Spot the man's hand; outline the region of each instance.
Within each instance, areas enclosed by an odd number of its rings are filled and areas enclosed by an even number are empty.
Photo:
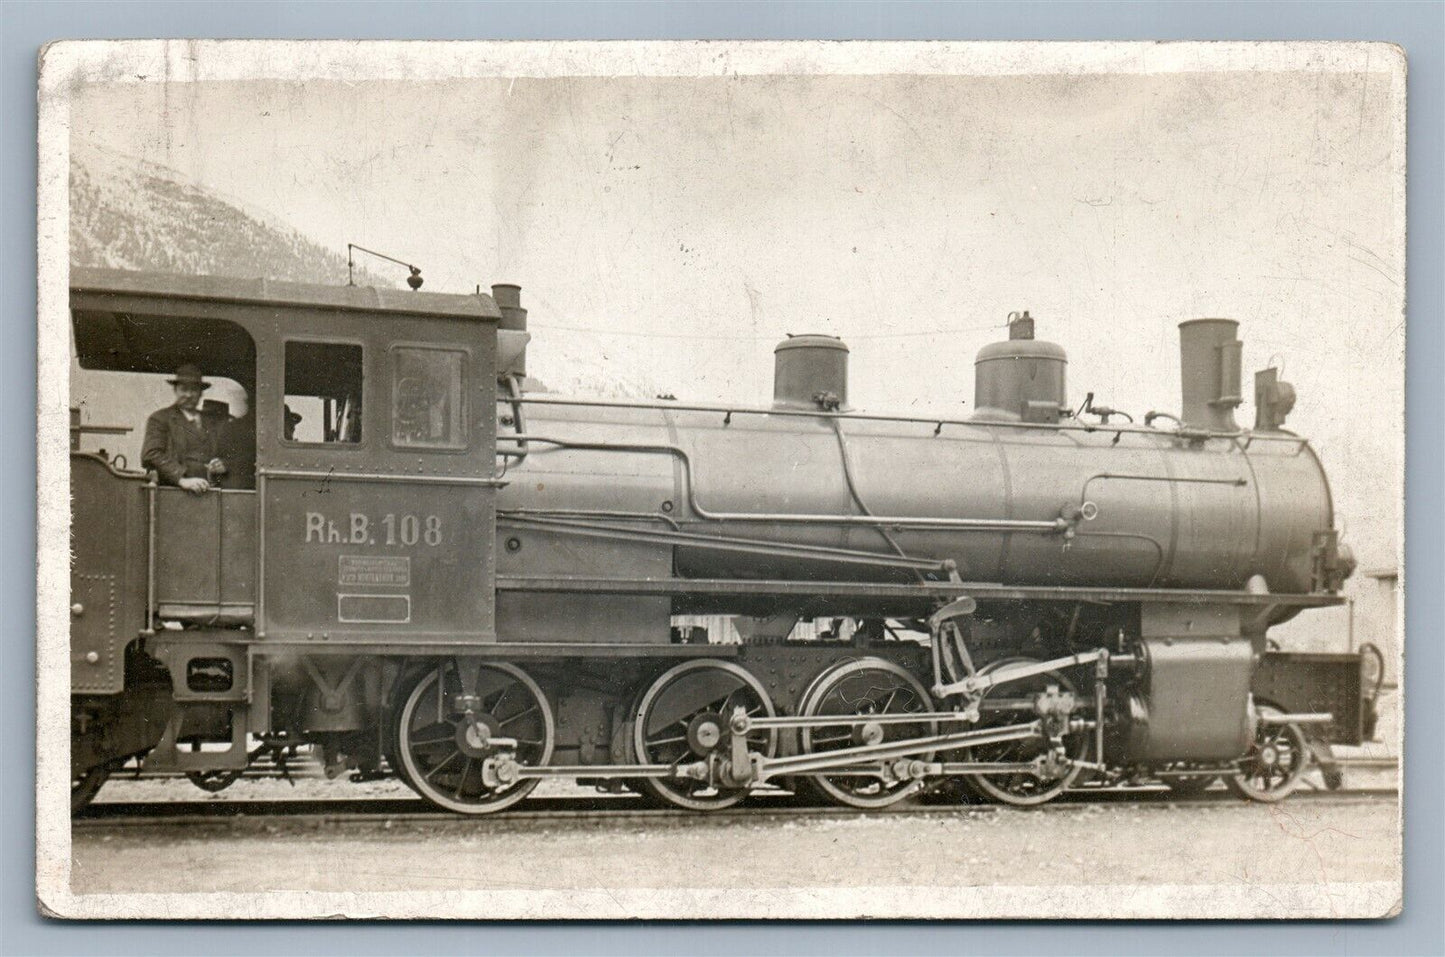
[[[202,494],[209,490],[210,484],[206,479],[198,477],[186,477],[179,480],[179,487],[194,494]]]
[[[218,476],[227,474],[227,468],[222,459],[215,457],[207,465],[208,474],[212,476]]]

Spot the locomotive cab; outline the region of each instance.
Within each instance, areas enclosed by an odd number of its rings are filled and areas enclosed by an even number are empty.
[[[81,695],[114,695],[125,687],[127,650],[140,635],[148,659],[165,665],[176,705],[162,736],[153,716],[128,732],[128,754],[161,739],[147,766],[214,767],[217,755],[195,758],[177,745],[218,742],[230,766],[245,767],[246,734],[268,731],[268,660],[288,647],[323,643],[336,652],[386,641],[469,645],[494,641],[491,542],[493,533],[496,306],[489,298],[253,281],[187,278],[76,269],[70,303],[77,357],[83,369],[167,375],[184,362],[198,365],[208,377],[229,378],[246,390],[251,409],[225,428],[243,438],[216,487],[198,496],[91,453],[73,454],[72,692]],[[312,667],[327,681],[337,681],[324,658]]]

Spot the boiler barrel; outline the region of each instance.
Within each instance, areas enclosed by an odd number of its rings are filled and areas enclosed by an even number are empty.
[[[1235,589],[1260,574],[1274,593],[1311,590],[1314,534],[1334,527],[1329,489],[1320,464],[1304,440],[1183,439],[1166,432],[1020,428],[986,423],[943,425],[848,418],[588,407],[528,405],[526,433],[611,448],[563,449],[538,445],[509,472],[500,507],[604,512],[620,516],[655,516],[693,533],[955,561],[964,580],[1011,584]],[[674,564],[679,575],[708,578],[854,578],[908,580],[907,573],[852,565],[825,568],[757,554],[678,546]],[[1076,522],[1077,535],[996,524],[1022,522],[1043,526],[1075,513],[1086,501],[1098,507],[1096,519]],[[879,528],[857,519],[869,516],[909,520]],[[994,522],[978,528],[955,520]]]

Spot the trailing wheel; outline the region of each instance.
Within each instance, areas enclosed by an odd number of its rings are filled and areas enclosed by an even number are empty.
[[[929,712],[933,703],[926,689],[909,671],[894,663],[877,657],[841,662],[824,671],[811,684],[798,711],[806,717],[864,717]],[[835,803],[865,809],[884,808],[910,796],[920,788],[921,779],[895,771],[900,759],[864,762],[807,778],[809,785]],[[937,723],[924,719],[917,722],[852,724],[803,728],[799,739],[803,753],[820,754],[847,748],[902,741],[937,734]],[[931,760],[933,752],[921,752],[901,759],[902,763]]]
[[[90,804],[110,776],[111,770],[108,765],[100,765],[81,772],[72,772],[71,813],[78,813]]]
[[[697,659],[677,665],[656,679],[638,700],[633,717],[632,752],[639,764],[683,766],[705,763],[709,770],[707,780],[682,778],[640,778],[643,791],[670,804],[690,810],[716,810],[735,805],[747,795],[748,785],[728,782],[745,780],[746,769],[731,770],[732,734],[729,722],[739,707],[750,717],[774,716],[774,709],[764,688],[749,672],[734,663],[709,659]],[[749,751],[771,756],[776,745],[776,732],[753,730],[745,742]]]
[[[980,773],[967,775],[968,784],[982,798],[1016,806],[1036,806],[1052,800],[1069,788],[1081,775],[1083,768],[1077,765],[1054,766],[1049,763],[1050,742],[1043,735],[971,748],[966,753],[966,761],[993,763],[1034,763],[1035,769]],[[994,728],[1034,720],[1034,699],[1051,685],[1066,693],[1073,693],[1075,687],[1062,673],[1052,671],[990,688],[984,695],[980,708],[979,729]],[[1084,760],[1089,750],[1088,733],[1070,733],[1063,737],[1065,756],[1077,761]],[[979,670],[980,674],[992,673],[1008,665],[1037,663],[1031,658],[1009,658],[990,663]]]
[[[200,789],[209,793],[218,793],[224,790],[239,780],[243,772],[236,770],[214,770],[187,772],[186,776],[190,782]]]
[[[537,767],[545,765],[552,755],[555,728],[552,710],[541,689],[524,671],[510,664],[447,659],[413,679],[397,713],[395,751],[403,779],[424,798],[441,807],[468,815],[495,812],[519,802],[537,786],[538,779],[517,779],[512,774],[518,766]]]
[[[224,790],[241,778],[243,772],[239,770],[227,770],[211,769],[211,770],[187,772],[186,776],[188,780],[198,788],[209,793],[218,793]],[[192,742],[191,749],[193,753],[202,751],[200,742]]]
[[[1294,724],[1275,724],[1261,721],[1257,724],[1255,740],[1248,754],[1236,762],[1238,772],[1225,778],[1225,784],[1239,797],[1255,801],[1270,803],[1282,801],[1296,789],[1310,763],[1310,747],[1301,728]],[[1282,714],[1279,708],[1262,703],[1258,708],[1260,716]]]

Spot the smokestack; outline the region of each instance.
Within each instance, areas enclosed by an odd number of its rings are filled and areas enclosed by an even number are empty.
[[[525,347],[530,338],[527,334],[527,310],[520,305],[520,287],[513,284],[494,284],[491,288],[493,298],[502,317],[499,324],[498,377],[510,374],[525,376]]]
[[[1181,420],[1186,427],[1233,433],[1239,430],[1232,411],[1242,404],[1241,387],[1241,364],[1242,344],[1237,337],[1238,324],[1234,319],[1194,319],[1180,324],[1182,403]]]

